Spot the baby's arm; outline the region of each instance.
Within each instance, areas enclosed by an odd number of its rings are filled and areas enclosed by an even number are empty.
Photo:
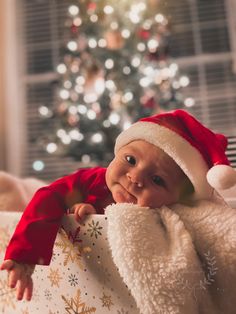
[[[96,214],[96,210],[91,204],[83,203],[77,203],[71,207],[70,212],[75,214],[75,217],[76,221],[80,222],[84,219],[86,215],[95,214]]]
[[[34,271],[35,265],[33,265],[22,263],[18,263],[14,261],[9,259],[10,260],[5,260],[0,267],[1,270],[7,270],[8,272],[8,285],[11,289],[16,287],[16,296],[18,300],[22,300],[24,298],[28,301],[30,301],[32,297],[33,287],[32,275]]]

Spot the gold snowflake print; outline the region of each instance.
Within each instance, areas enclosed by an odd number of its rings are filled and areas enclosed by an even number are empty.
[[[59,269],[52,270],[54,269],[51,268],[49,269],[50,273],[47,277],[47,279],[48,277],[51,283],[52,288],[54,285],[58,287],[59,289],[59,283],[62,278],[59,273]]]
[[[22,310],[22,314],[29,314],[28,308]]]
[[[81,297],[81,292],[79,288],[74,298],[67,298],[64,296],[63,295],[61,296],[63,300],[65,303],[65,307],[66,313],[71,314],[88,314],[96,312],[96,308],[94,307],[92,307],[86,306],[85,302],[82,302]]]
[[[5,249],[9,240],[10,236],[9,232],[8,227],[0,227],[0,232],[1,236],[0,241],[0,252],[3,252]]]
[[[107,307],[110,312],[110,308],[113,304],[114,306],[114,304],[111,299],[111,296],[108,296],[104,294],[104,293],[103,291],[103,295],[100,299],[102,302],[102,307]]]
[[[92,220],[92,223],[88,223],[89,228],[87,230],[91,237],[95,236],[96,240],[100,234],[101,235],[102,235],[101,230],[104,228],[99,225],[99,221],[96,222],[96,224],[94,220]]]
[[[82,250],[79,244],[80,243],[71,243],[68,238],[67,235],[64,230],[60,230],[60,241],[56,242],[55,245],[55,246],[60,248],[61,250],[62,248],[62,252],[64,255],[64,261],[63,263],[65,267],[71,260],[72,263],[77,262],[78,266],[79,264],[80,269],[83,269],[83,266],[81,260],[81,252]]]
[[[122,307],[120,310],[117,310],[117,314],[129,314],[129,312],[124,310]]]
[[[14,292],[15,294],[15,289],[10,289],[8,288],[7,279],[0,279],[0,296],[1,304],[3,308],[3,312],[4,314],[5,309],[10,307],[14,309],[16,308],[15,305],[14,301],[15,299],[13,296]]]

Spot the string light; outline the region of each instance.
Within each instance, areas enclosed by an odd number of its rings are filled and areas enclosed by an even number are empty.
[[[69,99],[70,95],[69,91],[65,89],[61,89],[63,90],[60,90],[59,94],[61,99],[65,100]]]
[[[130,37],[131,33],[128,29],[123,29],[125,30],[122,30],[121,34],[123,38],[128,39]]]
[[[101,38],[100,40],[99,38],[98,45],[100,48],[105,48],[107,45],[107,43],[105,39],[104,38]]]
[[[74,41],[69,41],[67,45],[68,49],[72,51],[76,51],[78,47],[77,43]]]
[[[111,29],[113,30],[117,30],[119,28],[119,24],[115,21],[113,21],[110,25]]]
[[[144,77],[140,79],[139,84],[143,87],[148,87],[152,82],[152,80],[151,79],[147,77]]]
[[[108,5],[107,4],[104,8],[104,13],[108,15],[108,14],[112,14],[114,12],[114,8],[112,6]]]
[[[82,21],[80,17],[77,17],[73,19],[73,24],[78,27],[82,25]]]
[[[57,72],[61,74],[62,74],[66,73],[67,69],[66,65],[62,63],[58,65],[57,68]]]
[[[91,138],[94,143],[101,143],[103,141],[103,137],[101,133],[96,133],[94,134],[93,134],[92,138]]]
[[[135,55],[131,61],[132,66],[135,67],[139,67],[141,63],[141,61],[140,57],[136,56]]]
[[[151,52],[155,52],[157,49],[159,45],[158,41],[154,39],[150,39],[147,44],[148,48],[150,51]]]
[[[105,83],[105,87],[109,90],[111,91],[115,91],[116,90],[116,86],[113,80],[107,80]]]
[[[78,113],[83,114],[81,115],[86,114],[87,110],[87,107],[84,105],[81,104],[77,106],[77,109]]]
[[[155,21],[158,23],[163,23],[164,21],[164,16],[162,14],[159,14],[155,15]]]
[[[85,83],[85,78],[82,76],[78,76],[76,79],[76,83],[80,85],[84,85]]]
[[[97,47],[97,42],[94,38],[90,38],[88,42],[88,46],[93,49]]]
[[[33,162],[32,167],[35,171],[41,171],[43,170],[45,166],[44,162],[40,160],[37,160]]]
[[[129,66],[125,66],[123,69],[123,73],[126,75],[129,75],[131,72],[131,68]]]
[[[85,94],[83,100],[84,98],[85,103],[89,103],[87,104],[91,103],[96,102],[98,98],[98,95],[94,92],[89,93]]]
[[[195,104],[195,100],[193,98],[189,97],[190,98],[186,98],[184,102],[184,105],[187,107],[193,107]]]
[[[68,10],[69,12],[72,16],[76,16],[79,12],[79,7],[75,5],[70,5],[72,6],[69,6]]]
[[[81,157],[81,161],[85,164],[89,164],[91,161],[91,157],[89,155],[85,154]]]
[[[60,139],[61,138],[66,135],[66,133],[64,129],[58,129],[57,131],[57,135]]]
[[[109,120],[105,120],[103,121],[103,125],[105,128],[109,128],[111,126],[111,122]]]
[[[74,129],[69,132],[69,136],[70,136],[72,140],[82,141],[84,139],[84,135],[76,129]]]
[[[112,69],[114,66],[114,61],[111,59],[107,59],[105,62],[105,67],[108,69]]]
[[[101,78],[97,78],[94,85],[95,92],[99,95],[100,95],[104,92],[105,88],[105,81],[103,77],[99,77]]]
[[[40,106],[38,110],[40,115],[44,117],[48,118],[52,116],[52,112],[51,109],[50,111],[48,107],[44,106]]]
[[[144,52],[146,49],[146,45],[143,43],[141,42],[137,44],[137,50],[141,52]]]
[[[98,20],[98,16],[96,14],[92,14],[90,17],[91,22],[96,23]]]
[[[124,103],[127,103],[132,100],[134,95],[133,94],[132,92],[127,92],[123,95],[122,100]]]
[[[109,117],[109,122],[110,120],[111,124],[116,125],[118,124],[120,120],[120,117],[116,112],[112,112]]]
[[[182,76],[179,81],[181,86],[183,87],[187,87],[189,85],[190,81],[188,77],[186,76]]]
[[[87,116],[90,120],[92,120],[96,119],[96,112],[94,110],[90,109],[89,111],[88,109]]]
[[[55,152],[56,152],[57,148],[58,148],[56,143],[51,142],[53,143],[48,143],[46,147],[47,152],[51,154]]]
[[[71,105],[68,110],[70,114],[75,115],[76,115],[78,111],[76,106],[75,105]]]
[[[71,137],[69,135],[65,134],[63,134],[65,135],[61,137],[61,140],[63,144],[68,145],[71,143]]]
[[[66,81],[65,81],[63,85],[66,89],[70,89],[72,86],[72,82],[68,80]]]

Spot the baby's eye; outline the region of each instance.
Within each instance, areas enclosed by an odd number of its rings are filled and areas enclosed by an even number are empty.
[[[133,156],[129,155],[128,155],[124,157],[126,158],[126,159],[129,164],[134,165],[136,164],[136,160]]]
[[[165,185],[166,185],[164,180],[159,176],[158,175],[154,175],[152,178],[152,180],[154,183],[154,184],[165,187]]]

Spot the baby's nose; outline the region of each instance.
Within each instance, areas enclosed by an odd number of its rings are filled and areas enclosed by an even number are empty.
[[[136,186],[141,188],[142,186],[143,188],[143,181],[140,175],[132,173],[131,175],[131,173],[127,173],[127,178],[128,176],[129,181],[136,185]]]

